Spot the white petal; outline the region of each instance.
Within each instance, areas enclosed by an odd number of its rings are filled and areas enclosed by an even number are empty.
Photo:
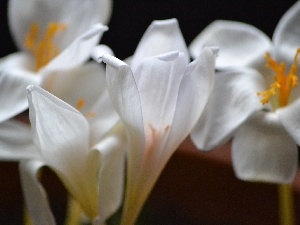
[[[219,56],[216,61],[216,67],[221,68],[231,66],[241,67],[246,66],[250,66],[261,67],[264,63],[264,56],[266,52],[270,50],[271,46],[271,41],[266,35],[256,28],[250,25],[238,22],[218,20],[212,23],[201,32],[193,41],[190,46],[190,50],[192,57],[196,58],[200,53],[203,47],[208,46],[216,46],[220,48]]]
[[[9,24],[13,35],[20,49],[24,50],[24,42],[25,36],[28,31],[30,26],[34,23],[38,23],[41,28],[41,31],[44,33],[47,26],[50,22],[55,22],[67,25],[66,29],[57,35],[57,43],[61,50],[65,48],[92,25],[98,23],[102,23],[106,24],[111,14],[112,2],[111,0],[91,0],[87,1],[75,0],[67,0],[63,1],[57,0],[38,0],[40,1],[24,0],[21,2],[17,0],[9,1],[8,13],[9,17]]]
[[[145,126],[151,126],[155,129],[164,129],[164,127],[171,125],[174,116],[177,98],[178,98],[179,87],[183,77],[187,65],[184,54],[176,52],[166,53],[166,54],[148,58],[142,60],[134,75],[138,87],[138,91],[141,99],[144,123]],[[147,128],[144,130],[151,130]]]
[[[31,135],[30,127],[26,124],[19,122],[15,120],[9,120],[0,124],[0,159],[5,160],[14,161],[24,159],[39,159],[40,157],[39,151],[33,142]]]
[[[43,87],[50,92],[59,98],[76,108],[79,100],[83,100],[84,104],[82,108],[77,108],[87,119],[90,125],[91,134],[90,141],[92,145],[106,134],[116,123],[119,119],[118,113],[114,110],[107,92],[105,76],[105,70],[103,66],[93,62],[91,62],[79,67],[53,74],[44,81]]]
[[[282,183],[291,183],[297,171],[298,159],[297,145],[285,130],[281,124],[276,114],[272,113],[258,112],[243,124],[237,131],[233,140],[232,147],[232,154],[233,164],[237,177],[244,180],[249,180]]]
[[[300,123],[299,119],[300,113],[300,99],[298,99],[298,100],[287,106],[276,110],[276,114],[278,115],[280,121],[287,131],[298,145],[300,145]]]
[[[101,222],[100,224],[104,223],[107,218],[117,211],[121,204],[124,190],[125,160],[125,155],[126,149],[123,147],[125,143],[125,132],[121,129],[118,133],[112,134],[100,142],[95,148],[99,154],[99,158],[92,153],[90,159],[96,163],[101,162],[101,166],[99,176],[99,218]],[[94,163],[91,162],[90,165]]]
[[[141,39],[134,54],[130,65],[133,71],[135,70],[141,60],[144,58],[161,54],[166,53],[172,51],[179,51],[184,53],[186,58],[187,62],[189,61],[189,54],[183,37],[179,27],[177,19],[168,19],[170,20],[153,21]]]
[[[89,172],[88,156],[90,151],[89,146],[89,127],[85,117],[72,107],[39,87],[28,86],[29,96],[29,108],[30,118],[34,140],[39,147],[45,163],[56,172],[68,190],[72,195],[81,205],[86,214],[92,219],[98,214],[97,189],[95,182],[96,172],[91,174]]]
[[[38,179],[40,171],[44,164],[43,162],[39,161],[31,160],[33,161],[21,161],[19,168],[20,172],[21,182],[24,196],[27,208],[33,221],[33,224],[56,225],[55,220],[52,214],[45,191]]]
[[[191,137],[194,143],[199,149],[206,150],[210,150],[228,141],[231,137],[236,128],[240,126],[252,113],[261,109],[262,105],[260,102],[259,96],[257,96],[257,92],[265,90],[263,77],[259,73],[254,70],[242,69],[238,69],[230,71],[216,74],[215,85],[204,111],[194,129],[191,133]]]
[[[134,178],[138,172],[136,168],[140,168],[141,161],[143,152],[141,150],[145,145],[145,141],[141,102],[138,89],[132,73],[128,65],[116,58],[112,56],[108,55],[104,55],[103,60],[107,65],[107,75],[106,73],[107,86],[112,102],[115,108],[124,122],[126,127],[126,131],[129,138],[128,142],[131,149],[128,153],[128,160],[131,161],[131,165],[128,169],[128,174],[132,175]]]
[[[74,67],[78,66],[85,62],[90,56],[91,51],[96,45],[99,41],[102,36],[103,32],[105,32],[108,28],[100,24],[97,24],[92,26],[89,30],[80,36],[70,44],[67,48],[40,70],[40,73],[44,73],[51,70],[63,70],[70,69]]]
[[[30,119],[32,127],[33,139],[40,149],[44,161],[54,170],[65,174],[65,176],[74,176],[81,173],[82,165],[87,156],[89,148],[89,128],[86,119],[75,109],[66,103],[40,88],[31,85],[28,89],[29,107]]]
[[[30,65],[30,59],[26,54],[17,53],[8,56],[1,61],[0,68],[0,103],[1,107],[0,112],[0,122],[4,121],[22,112],[28,108],[28,104],[26,94],[26,87],[31,84],[38,85],[40,84],[41,78],[36,73],[32,73],[29,69]]]
[[[299,25],[300,15],[300,2],[297,1],[284,15],[279,22],[274,32],[273,37],[274,44],[275,48],[275,56],[278,61],[287,61],[291,63],[293,62],[293,59],[297,49],[299,48],[300,42],[300,29]]]
[[[105,53],[106,54],[114,56],[114,54],[112,50],[112,49],[105,45],[98,45],[94,47],[91,52],[91,58],[95,60],[96,62],[101,63],[102,61],[102,57]]]
[[[168,142],[166,145],[166,149],[170,148],[175,150],[178,146],[186,137],[189,134],[201,115],[213,88],[215,75],[214,69],[215,59],[213,52],[210,48],[204,48],[200,56],[187,67],[185,74],[180,86],[178,97],[176,105],[176,109],[169,135]]]

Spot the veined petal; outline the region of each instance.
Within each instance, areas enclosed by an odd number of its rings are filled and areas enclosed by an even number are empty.
[[[234,131],[254,112],[264,108],[260,102],[259,96],[257,96],[257,92],[264,90],[264,79],[257,71],[248,69],[237,69],[228,72],[216,73],[215,85],[203,113],[195,127],[191,133],[191,137],[195,145],[202,150],[210,150],[228,141],[232,136]]]
[[[14,38],[20,49],[25,50],[24,43],[25,36],[30,26],[34,23],[38,23],[42,30],[44,32],[50,22],[55,22],[67,25],[66,29],[62,33],[62,35],[57,36],[57,43],[60,49],[64,49],[80,35],[86,31],[91,25],[98,23],[106,24],[111,14],[112,4],[112,0],[91,0],[87,1],[75,0],[64,0],[66,1],[54,0],[51,1],[45,0],[34,1],[30,0],[25,0],[21,2],[17,0],[10,0],[8,8],[9,24]]]
[[[30,161],[21,161],[19,167],[22,187],[26,205],[34,224],[56,225],[55,220],[50,208],[48,201],[47,196],[44,189],[39,181],[39,174],[41,169],[44,165],[44,163],[40,161],[32,160]]]
[[[138,88],[138,92],[140,96],[141,100],[144,124],[144,126],[151,126],[155,129],[164,129],[164,127],[171,125],[174,116],[177,98],[178,98],[179,87],[181,82],[187,65],[184,53],[174,52],[164,54],[142,60],[134,75]],[[145,130],[145,136],[151,136],[147,131],[152,130],[147,127]]]
[[[41,77],[35,76],[37,74],[30,72],[29,68],[30,66],[30,58],[27,54],[16,53],[6,57],[1,61],[0,68],[0,103],[1,107],[0,112],[0,123],[22,112],[28,108],[28,104],[26,96],[26,87],[32,84],[39,85],[41,81]]]
[[[299,119],[300,113],[300,99],[298,99],[298,100],[288,105],[287,107],[283,107],[276,110],[276,114],[277,114],[280,121],[286,130],[298,145],[300,145],[300,123]]]
[[[238,67],[249,66],[262,67],[264,62],[263,60],[266,52],[270,50],[271,46],[271,42],[269,38],[262,32],[253,26],[238,22],[217,20],[204,29],[193,41],[190,46],[190,50],[192,57],[196,58],[200,53],[203,47],[208,46],[218,46],[220,49],[219,56],[216,61],[216,68],[231,67],[229,66]]]
[[[182,81],[180,87],[177,101],[176,105],[176,109],[171,128],[169,136],[165,149],[171,149],[175,150],[178,146],[186,137],[190,133],[192,129],[195,125],[203,111],[214,85],[215,75],[214,67],[215,63],[215,56],[212,49],[205,47],[202,51],[201,55],[187,67]]]
[[[292,63],[294,58],[295,52],[299,47],[299,43],[300,29],[299,25],[300,15],[300,3],[298,0],[283,16],[279,22],[274,32],[273,37],[275,55],[276,61],[282,61]]]
[[[103,66],[93,62],[89,62],[79,67],[53,74],[44,80],[44,88],[56,96],[79,110],[87,119],[90,125],[90,140],[91,146],[104,137],[107,132],[119,121],[119,116],[113,107],[107,91],[106,85],[105,70]],[[79,105],[80,100],[84,104],[80,107]]]
[[[234,169],[236,174],[239,179],[248,180],[283,183],[291,183],[296,173],[298,162],[298,158],[297,145],[283,127],[276,113],[267,113],[263,111],[256,113],[243,124],[237,131],[233,140],[232,147],[232,156]]]
[[[33,86],[28,87],[29,95],[29,110],[33,136],[35,143],[39,146],[43,159],[48,166],[55,171],[72,195],[80,204],[87,215],[92,219],[98,214],[97,191],[97,187],[92,177],[96,176],[96,172],[92,174],[88,174],[88,156],[90,151],[89,146],[89,127],[87,122],[83,115],[66,103],[40,88]]]
[[[91,51],[96,45],[99,41],[102,36],[103,32],[104,32],[108,29],[106,26],[99,24],[94,24],[90,29],[80,36],[70,44],[67,48],[40,70],[40,73],[46,73],[46,71],[51,71],[64,70],[72,68],[80,65],[86,61],[90,56]]]
[[[142,113],[141,102],[138,89],[131,70],[129,66],[120,60],[112,56],[108,55],[104,55],[103,60],[107,65],[107,75],[106,73],[107,86],[110,97],[115,108],[119,114],[122,120],[125,124],[127,135],[129,138],[128,142],[131,149],[128,153],[128,160],[131,161],[131,166],[128,168],[130,176],[135,177],[138,172],[135,168],[140,168],[140,164],[142,157],[142,153],[141,149],[144,149],[145,143],[144,129]]]
[[[134,54],[130,65],[134,72],[136,68],[139,65],[140,61],[144,58],[161,54],[173,51],[183,52],[186,58],[186,62],[189,62],[189,53],[182,34],[179,27],[177,19],[168,19],[170,20],[153,21],[152,23],[146,31],[140,41]]]
[[[91,152],[90,158],[91,162],[90,165],[97,165],[100,161],[101,168],[97,171],[99,171],[99,185],[98,183],[99,191],[99,224],[103,224],[107,218],[113,214],[121,206],[124,189],[125,161],[125,155],[126,149],[123,147],[125,142],[125,133],[123,130],[123,128],[118,126],[117,130],[112,133],[96,145],[93,152]],[[98,157],[94,157],[97,152]]]
[[[7,120],[9,121],[2,122],[0,126],[0,160],[4,160],[15,161],[23,159],[40,159],[40,154],[38,150],[33,142],[31,135],[30,127],[26,124],[19,122],[15,120]]]

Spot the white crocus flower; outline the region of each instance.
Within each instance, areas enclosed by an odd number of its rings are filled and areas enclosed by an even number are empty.
[[[29,0],[20,1],[16,0],[10,0],[8,9],[9,25],[14,39],[20,51],[3,58],[0,63],[0,102],[1,106],[0,115],[0,123],[14,116],[28,108],[26,93],[26,89],[27,85],[32,84],[43,86],[45,89],[53,81],[52,77],[53,73],[63,72],[68,69],[76,67],[84,63],[89,57],[90,51],[99,41],[103,32],[107,30],[106,26],[99,24],[108,22],[111,11],[111,0],[94,0],[90,1],[68,0],[64,1],[52,0],[39,0],[41,1]]]
[[[101,224],[118,208],[121,203],[123,188],[123,183],[124,151],[122,147],[124,143],[122,128],[115,123],[111,124],[110,130],[106,130],[96,141],[92,135],[93,129],[91,129],[87,120],[84,115],[71,106],[42,89],[35,86],[28,86],[28,92],[30,120],[32,127],[32,136],[37,147],[32,159],[22,160],[20,166],[20,171],[24,193],[29,212],[33,219],[34,224],[56,224],[50,210],[44,190],[38,180],[38,174],[41,167],[48,166],[56,173],[72,196],[80,205],[87,216],[97,224]],[[32,155],[34,151],[30,151]]]
[[[189,65],[183,52],[171,52],[156,56],[143,58],[133,71],[132,69],[125,63],[112,56],[106,55],[102,57],[103,61],[107,64],[107,85],[113,104],[119,113],[126,126],[128,142],[127,161],[127,176],[125,197],[121,222],[122,225],[134,225],[141,209],[154,185],[167,162],[179,145],[187,136],[199,117],[206,103],[212,87],[214,78],[214,52],[209,48],[203,50],[202,55]]]
[[[300,146],[300,122],[299,118],[300,110],[300,90],[297,86],[300,39],[300,3],[298,0],[283,16],[275,30],[272,41],[264,34],[252,26],[241,23],[228,21],[217,21],[208,26],[192,43],[190,48],[193,56],[197,56],[204,46],[220,46],[219,57],[216,62],[216,66],[219,72],[216,76],[216,83],[208,104],[198,124],[192,134],[193,141],[199,149],[209,150],[228,141],[232,138],[232,155],[234,170],[239,178],[247,180],[258,180],[271,182],[288,183],[292,181],[297,170],[298,158],[297,145]]]

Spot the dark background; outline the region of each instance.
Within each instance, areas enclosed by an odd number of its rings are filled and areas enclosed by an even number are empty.
[[[186,41],[188,45],[203,28],[216,19],[222,19],[242,21],[253,25],[262,30],[271,37],[274,29],[278,21],[283,14],[295,1],[288,0],[274,1],[269,0],[265,1],[211,0],[202,1],[200,0],[184,0],[180,1],[170,0],[116,0],[114,3],[113,13],[109,24],[108,25],[110,29],[104,36],[101,43],[109,45],[114,51],[117,57],[123,59],[128,56],[132,55],[141,37],[148,26],[153,20],[162,19],[177,18]],[[17,50],[10,36],[7,24],[6,12],[7,4],[5,0],[0,3],[0,15],[1,19],[0,32],[1,36],[0,53],[0,58]]]

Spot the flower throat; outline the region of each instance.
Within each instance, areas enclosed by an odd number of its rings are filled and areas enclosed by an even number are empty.
[[[281,62],[282,63],[278,63],[272,58],[271,57],[269,53],[266,53],[266,67],[270,68],[275,74],[274,77],[275,82],[270,85],[270,89],[269,89],[265,91],[259,92],[256,94],[262,97],[261,101],[262,105],[268,103],[271,97],[277,94],[279,106],[282,107],[288,105],[290,94],[293,87],[297,87],[298,83],[297,71],[298,67],[298,57],[300,53],[300,47],[296,52],[294,59],[294,61],[289,70],[288,74],[285,73],[286,67],[285,63]]]
[[[40,28],[38,24],[37,23],[33,23],[30,27],[26,35],[25,40],[25,46],[33,55],[35,59],[35,70],[37,71],[42,67],[49,63],[54,57],[58,55],[60,51],[59,47],[55,45],[54,40],[55,35],[59,32],[64,30],[66,27],[66,25],[53,22],[50,22],[48,25],[43,37],[40,37]]]

